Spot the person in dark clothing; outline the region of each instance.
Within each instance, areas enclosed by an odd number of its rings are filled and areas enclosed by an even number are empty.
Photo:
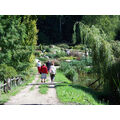
[[[49,72],[51,65],[51,63],[48,59],[48,63],[47,61],[46,65]]]

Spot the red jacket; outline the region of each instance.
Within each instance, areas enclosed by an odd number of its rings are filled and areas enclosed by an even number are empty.
[[[44,65],[40,67],[39,70],[40,73],[44,73],[48,74],[48,71],[46,66]]]

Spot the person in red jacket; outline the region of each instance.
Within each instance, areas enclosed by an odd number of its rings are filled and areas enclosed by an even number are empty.
[[[41,82],[44,82],[45,83],[47,77],[48,71],[46,66],[45,65],[44,63],[40,68],[41,78]]]

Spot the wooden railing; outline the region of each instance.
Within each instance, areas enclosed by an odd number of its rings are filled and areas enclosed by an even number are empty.
[[[16,77],[12,79],[8,79],[5,81],[7,82],[1,85],[0,86],[0,94],[2,91],[6,93],[7,91],[8,93],[9,89],[10,91],[13,86],[17,86],[23,83],[23,79],[20,77]]]

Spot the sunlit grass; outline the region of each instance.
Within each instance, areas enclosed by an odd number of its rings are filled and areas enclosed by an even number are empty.
[[[75,104],[90,105],[100,105],[101,103],[97,98],[94,92],[91,91],[91,89],[80,86],[76,86],[69,83],[71,83],[71,81],[70,81],[66,78],[62,72],[58,71],[57,72],[55,80],[56,81],[66,82],[70,84],[63,85],[57,85],[56,88],[57,95],[60,101],[65,104],[71,104],[71,103]]]
[[[48,85],[44,84],[45,85],[40,85],[39,88],[39,92],[42,94],[46,94],[48,90]]]

